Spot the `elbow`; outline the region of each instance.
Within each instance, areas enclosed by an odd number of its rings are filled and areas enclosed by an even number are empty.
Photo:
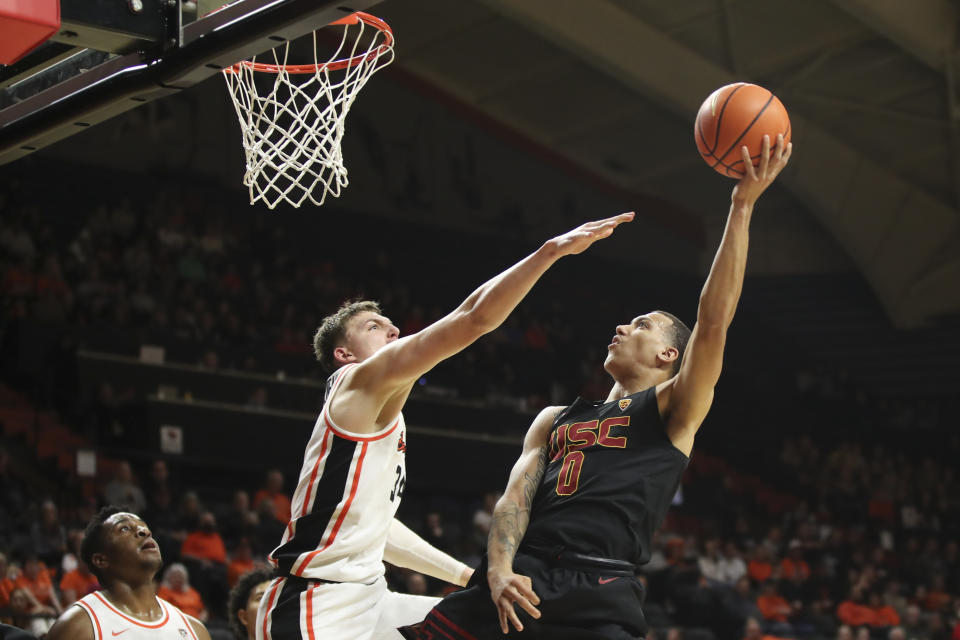
[[[492,317],[481,308],[474,305],[461,311],[459,320],[465,328],[466,332],[470,334],[474,339],[491,332],[498,327],[500,323],[497,319]]]

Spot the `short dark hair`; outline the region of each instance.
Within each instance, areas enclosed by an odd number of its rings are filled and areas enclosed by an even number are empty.
[[[263,568],[250,571],[242,575],[229,594],[228,603],[228,622],[236,638],[247,638],[247,630],[241,626],[237,617],[237,612],[246,607],[250,594],[256,586],[263,582],[271,580],[275,577],[274,570]]]
[[[85,529],[80,549],[81,558],[102,585],[106,586],[104,582],[104,577],[94,563],[92,559],[94,554],[103,552],[105,541],[103,533],[105,521],[115,514],[125,511],[114,505],[104,507],[90,520]]]
[[[672,375],[676,375],[680,368],[687,344],[691,334],[691,330],[678,318],[669,312],[658,310],[654,312],[665,316],[672,320],[673,324],[664,328],[664,333],[671,345],[677,349],[679,355],[673,364]]]
[[[377,302],[368,300],[351,300],[346,302],[334,313],[325,318],[315,333],[313,341],[315,356],[325,370],[330,373],[339,368],[332,352],[346,338],[346,326],[350,319],[357,314],[364,311],[371,311],[379,314],[382,310]]]

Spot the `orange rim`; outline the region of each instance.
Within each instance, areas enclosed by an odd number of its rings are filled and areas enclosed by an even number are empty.
[[[256,72],[271,73],[307,74],[325,70],[335,71],[355,66],[369,60],[377,58],[391,48],[393,44],[393,35],[392,30],[386,22],[375,16],[359,11],[333,22],[328,26],[341,25],[353,25],[362,22],[379,30],[384,36],[384,42],[376,48],[365,53],[348,58],[322,63],[295,65],[269,64],[244,60],[223,69],[224,72],[235,73],[240,71],[241,66]]]

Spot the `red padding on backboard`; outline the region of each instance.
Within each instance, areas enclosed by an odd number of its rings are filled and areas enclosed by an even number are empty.
[[[11,65],[48,39],[58,31],[61,25],[59,0],[0,0],[0,64]]]

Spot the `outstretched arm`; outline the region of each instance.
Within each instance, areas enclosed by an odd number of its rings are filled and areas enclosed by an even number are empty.
[[[697,318],[678,375],[665,385],[668,401],[661,404],[661,412],[666,416],[670,438],[674,444],[688,455],[692,449],[694,436],[712,404],[714,389],[720,375],[727,331],[731,323],[741,294],[746,264],[750,223],[755,202],[788,163],[793,144],[784,145],[783,136],[778,136],[775,154],[770,158],[770,139],[764,138],[760,165],[755,171],[746,147],[741,148],[747,173],[734,188],[724,234],[700,297]]]
[[[518,547],[528,527],[533,500],[547,465],[548,437],[560,407],[548,407],[537,416],[526,435],[521,455],[512,469],[506,490],[495,506],[488,541],[488,564],[487,577],[492,599],[497,608],[501,629],[505,634],[509,632],[508,619],[519,632],[524,629],[514,609],[515,602],[536,619],[541,616],[535,605],[539,604],[539,598],[533,590],[530,578],[513,572],[513,561]]]
[[[387,396],[398,390],[408,386],[442,360],[464,349],[482,335],[496,329],[524,297],[547,269],[563,256],[580,253],[598,240],[610,236],[617,226],[633,219],[634,213],[630,212],[602,220],[586,223],[569,232],[547,241],[537,251],[479,287],[454,311],[416,334],[388,344],[360,365],[345,382],[350,388],[372,388]]]
[[[395,518],[390,525],[384,553],[384,560],[394,565],[406,568],[464,587],[473,573],[473,569],[431,545]]]

